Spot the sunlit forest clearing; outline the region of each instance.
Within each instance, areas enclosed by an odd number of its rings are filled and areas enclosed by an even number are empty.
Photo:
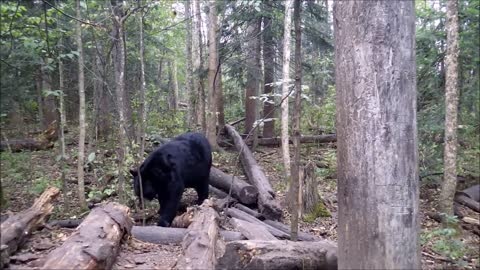
[[[479,36],[480,0],[390,1],[266,0],[68,0],[0,1],[0,189],[1,225],[0,268],[5,269],[385,269],[480,269],[480,40]]]

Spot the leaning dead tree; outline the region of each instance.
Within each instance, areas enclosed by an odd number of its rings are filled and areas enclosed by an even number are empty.
[[[210,200],[207,200],[198,208],[198,212],[196,213],[192,223],[188,228],[182,244],[184,254],[175,264],[174,269],[213,269],[217,261],[216,255],[223,249],[223,239],[219,238],[218,215],[216,211],[212,208],[212,204]]]
[[[5,265],[8,265],[10,255],[17,251],[32,232],[44,224],[48,219],[53,209],[52,201],[59,193],[59,189],[54,187],[50,187],[38,198],[30,208],[15,215],[11,216],[1,224],[1,252],[0,269],[3,269]]]
[[[235,241],[227,243],[225,253],[219,260],[216,269],[337,269],[337,246],[328,241],[306,242],[278,241],[252,240],[243,240],[241,241]]]
[[[124,236],[130,234],[132,225],[132,221],[129,216],[130,211],[128,207],[117,203],[107,203],[107,204],[94,208],[77,229],[62,245],[48,254],[42,269],[109,269],[113,264],[119,250],[120,243]]]
[[[224,125],[227,132],[232,138],[237,149],[240,153],[240,159],[244,170],[249,180],[258,190],[258,205],[260,212],[267,218],[275,220],[279,219],[282,214],[280,205],[275,198],[275,193],[269,181],[259,165],[254,159],[253,155],[241,137],[232,125]]]

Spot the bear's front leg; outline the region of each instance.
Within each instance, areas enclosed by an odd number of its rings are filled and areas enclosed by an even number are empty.
[[[169,227],[171,223],[176,215],[177,210],[181,200],[182,195],[184,188],[182,183],[174,181],[171,181],[168,186],[167,191],[168,189],[168,199],[162,199],[163,203],[161,204],[160,211],[160,216],[159,220],[157,224],[159,226],[165,227]]]

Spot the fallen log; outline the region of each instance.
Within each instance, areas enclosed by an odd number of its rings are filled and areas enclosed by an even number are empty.
[[[215,195],[217,198],[222,199],[228,196],[228,194],[221,190],[211,185],[209,187],[209,193]]]
[[[48,254],[42,269],[110,269],[116,258],[121,240],[126,235],[131,233],[132,221],[129,216],[130,209],[126,206],[115,203],[107,203],[107,204],[94,208],[77,229],[62,245]]]
[[[260,220],[265,220],[265,217],[260,213],[244,205],[238,203],[234,205],[234,207],[246,213],[255,217]]]
[[[277,221],[268,220],[264,220],[263,222],[279,230],[284,232],[290,236],[291,235],[291,231],[290,226],[287,225]],[[299,231],[298,234],[298,240],[301,241],[317,241],[320,239],[319,238],[313,235]]]
[[[281,241],[249,240],[243,240],[241,241],[235,241],[227,243],[225,253],[219,260],[216,269],[337,269],[337,249],[336,245],[328,241],[304,242]]]
[[[246,221],[262,226],[264,226],[270,233],[276,237],[284,239],[289,239],[290,236],[284,232],[273,227],[246,213],[238,209],[234,208],[229,208],[225,210],[225,212],[228,216]]]
[[[218,215],[212,207],[212,204],[210,200],[206,200],[198,209],[190,226],[189,226],[182,242],[182,246],[184,251],[184,255],[178,259],[173,269],[213,269],[217,261],[216,255],[224,248],[224,243],[219,236],[218,219]]]
[[[34,230],[44,225],[44,224],[49,217],[53,209],[52,201],[60,192],[58,188],[54,187],[49,187],[40,197],[36,199],[33,205],[28,209],[17,214],[10,216],[2,223],[0,229],[1,233],[0,250],[1,248],[0,269],[3,269],[5,265],[8,265],[10,256],[17,251]]]
[[[247,239],[252,240],[278,240],[263,226],[242,220],[234,218],[230,218],[230,223],[242,233]]]
[[[227,174],[220,170],[216,168],[212,167],[210,171],[210,184],[224,191],[228,194],[231,185],[232,188],[232,196],[242,203],[247,204],[251,204],[256,203],[258,194],[257,188],[234,176]]]
[[[137,239],[146,242],[156,244],[174,244],[182,242],[183,238],[187,234],[187,229],[183,228],[162,227],[158,226],[133,226],[132,231],[132,236]],[[225,241],[229,241],[242,240],[246,238],[239,232],[235,232],[231,231],[221,230],[220,234]]]
[[[477,212],[480,212],[480,203],[476,201],[464,194],[460,193],[455,196],[455,201],[459,203],[468,207]]]
[[[176,216],[172,222],[171,227],[180,228],[188,228],[189,226],[192,222],[196,211],[195,212],[195,207],[188,207],[186,211],[182,214],[178,216]]]
[[[478,185],[475,185],[463,190],[462,193],[466,194],[466,195],[472,199],[477,202],[480,202],[480,184],[476,184]]]
[[[19,152],[25,150],[35,151],[42,150],[50,149],[54,146],[54,142],[58,137],[56,121],[54,121],[40,134],[34,138],[26,138],[18,139],[4,140],[0,141],[0,151],[4,151],[8,149],[10,151],[15,152]]]
[[[252,154],[234,127],[225,124],[226,131],[234,141],[236,147],[240,154],[241,162],[248,179],[258,190],[258,199],[257,201],[260,212],[268,219],[277,220],[282,216],[281,206],[275,198],[275,193],[268,179],[255,160]]]
[[[330,134],[328,135],[319,135],[305,136],[301,136],[300,141],[300,143],[327,143],[336,142],[336,134]],[[281,138],[279,137],[273,137],[271,138],[259,138],[258,140],[258,144],[264,146],[280,146],[281,142]],[[289,144],[293,144],[293,140],[289,140]]]
[[[83,219],[69,219],[65,220],[53,220],[48,223],[48,226],[52,227],[71,228],[75,228],[79,226],[83,221]],[[142,221],[143,217],[144,216],[140,213],[135,213],[132,215],[132,219],[136,222]],[[148,220],[154,217],[155,216],[154,214],[150,212],[146,214],[146,220]]]

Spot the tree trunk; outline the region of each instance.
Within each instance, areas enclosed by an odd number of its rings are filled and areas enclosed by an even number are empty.
[[[61,246],[55,249],[47,255],[42,269],[110,269],[116,258],[122,238],[126,235],[130,234],[132,222],[129,216],[130,211],[128,207],[115,203],[109,203],[100,207],[94,208],[77,229]]]
[[[269,220],[264,220],[263,222],[283,232],[285,232],[291,239],[291,231],[290,226],[287,225],[277,221]],[[298,232],[298,240],[303,241],[315,241],[319,240],[319,238],[313,235],[306,233],[302,232]]]
[[[219,56],[219,63],[218,67],[219,67],[216,81],[217,97],[217,102],[216,100],[217,108],[217,129],[219,134],[224,131],[225,122],[224,101],[223,87],[222,80],[221,61],[220,54]]]
[[[196,42],[193,43],[194,48],[196,51],[196,58],[194,59],[195,71],[195,76],[197,79],[195,87],[197,96],[196,108],[197,112],[197,126],[198,124],[205,133],[206,129],[205,101],[205,92],[203,82],[202,48],[205,44],[202,44],[202,30],[201,1],[194,1],[194,11],[195,19],[194,35]]]
[[[249,135],[252,131],[256,118],[257,103],[255,99],[251,98],[258,96],[259,79],[259,72],[257,65],[257,43],[259,42],[260,30],[260,21],[256,19],[248,25],[247,29],[247,33],[248,41],[245,47],[246,67],[247,78],[245,96],[245,133]]]
[[[447,38],[446,67],[445,105],[446,106],[445,119],[445,133],[444,166],[444,177],[439,201],[440,205],[440,211],[449,216],[453,216],[453,203],[455,195],[457,183],[457,129],[458,123],[457,119],[458,111],[458,57],[459,53],[458,20],[458,1],[447,1],[447,20],[446,24]]]
[[[114,45],[113,54],[113,60],[115,72],[115,80],[116,84],[115,88],[119,118],[118,132],[119,134],[118,157],[118,170],[119,172],[118,191],[121,201],[124,201],[124,179],[123,170],[126,154],[127,139],[126,104],[124,98],[126,96],[125,91],[125,51],[123,39],[123,15],[122,4],[116,1],[112,1],[113,8],[112,10],[113,30]]]
[[[63,61],[60,57],[58,61],[59,77],[59,83],[60,95],[58,96],[59,104],[59,112],[60,118],[59,133],[60,155],[60,166],[61,174],[62,190],[64,198],[67,198],[67,191],[66,167],[67,161],[65,139],[66,118],[65,111],[65,97],[64,74],[64,70]],[[69,200],[64,200],[64,206],[67,211],[69,208]],[[61,37],[59,41],[59,48],[63,48],[63,37]]]
[[[241,162],[248,179],[258,190],[258,204],[260,212],[267,218],[273,219],[275,220],[280,218],[282,214],[280,206],[278,202],[275,198],[275,193],[268,179],[255,160],[252,154],[240,136],[232,126],[225,125],[227,132],[233,139],[236,147],[240,154]]]
[[[301,63],[302,59],[301,54],[301,20],[300,16],[301,10],[301,0],[295,0],[294,5],[294,16],[295,38],[295,103],[293,121],[293,146],[294,158],[291,167],[290,201],[291,209],[291,241],[297,241],[298,237],[299,200],[300,163],[300,136],[301,138],[300,129],[301,106],[302,80],[302,67]]]
[[[194,85],[193,73],[192,66],[193,68],[192,45],[192,26],[193,16],[191,10],[191,0],[186,0],[184,6],[185,4],[186,41],[186,70],[185,87],[187,95],[187,104],[188,108],[187,117],[188,128],[193,129],[195,125],[194,119],[195,109],[194,111],[195,99],[195,92],[193,87]]]
[[[177,75],[177,67],[176,60],[172,58],[170,71],[171,73],[171,90],[169,103],[170,105],[170,109],[174,111],[175,113],[178,109],[178,97],[179,93]]]
[[[264,240],[271,241],[278,240],[264,227],[266,226],[260,226],[256,224],[246,221],[234,218],[230,218],[230,223],[238,230],[249,240]]]
[[[228,193],[231,187],[232,191],[231,195],[242,203],[247,204],[251,204],[256,203],[258,194],[257,188],[234,176],[226,174],[220,170],[214,167],[212,167],[210,171],[210,184]]]
[[[275,241],[255,240],[244,240],[242,241],[234,241],[227,243],[224,255],[220,258],[216,269],[337,269],[337,248],[333,243],[328,241],[308,242]]]
[[[85,189],[84,184],[85,141],[86,126],[85,119],[85,93],[84,80],[85,82],[84,73],[84,61],[83,48],[82,37],[81,22],[77,21],[76,24],[76,38],[78,54],[78,83],[79,103],[79,139],[78,144],[77,167],[78,195],[80,206],[82,209],[86,209]],[[76,14],[77,18],[81,18],[81,9],[80,0],[76,0]]]
[[[142,11],[139,14],[140,20],[139,25],[140,31],[139,29],[140,34],[139,38],[140,44],[140,94],[139,99],[140,107],[140,111],[139,128],[138,132],[137,141],[140,146],[139,153],[139,157],[142,158],[144,154],[145,144],[145,134],[147,115],[146,92],[145,69],[145,56],[144,33],[144,15]],[[141,2],[139,0],[138,4],[139,8],[141,6]]]
[[[273,94],[273,87],[275,67],[275,62],[274,60],[275,52],[273,34],[272,17],[272,11],[270,5],[272,1],[264,1],[265,12],[266,14],[263,18],[264,27],[263,36],[263,45],[264,69],[264,94],[269,96],[267,101],[264,102],[263,117],[265,119],[271,119],[264,122],[263,133],[263,138],[269,138],[274,136],[275,116],[275,108]]]
[[[301,192],[300,194],[301,200],[300,198],[300,203],[301,211],[300,209],[301,216],[305,216],[305,214],[313,214],[313,213],[320,202],[320,198],[318,192],[318,183],[315,174],[316,165],[312,162],[308,162],[304,168],[302,177],[300,179],[300,188]]]
[[[43,70],[42,73],[42,95],[44,96],[43,101],[43,105],[44,113],[43,111],[44,119],[44,126],[48,126],[55,121],[57,121],[58,116],[57,114],[57,110],[55,100],[55,96],[51,94],[44,95],[47,94],[43,91],[51,91],[53,90],[52,85],[52,77],[50,73],[46,70]]]
[[[38,71],[34,77],[35,79],[35,88],[37,92],[37,96],[38,114],[38,118],[40,125],[40,129],[45,129],[47,125],[45,125],[44,116],[44,105],[43,96],[42,91],[43,93],[42,76],[42,72]],[[41,67],[38,68],[41,69]]]
[[[281,115],[281,129],[282,153],[285,176],[285,179],[289,182],[291,174],[290,173],[291,166],[290,164],[289,137],[289,129],[288,125],[289,111],[289,99],[288,97],[290,92],[289,88],[290,82],[290,76],[289,72],[290,64],[290,52],[291,30],[291,18],[292,12],[293,0],[286,0],[285,3],[284,35],[283,38],[283,51],[282,84],[282,92]]]
[[[218,215],[211,206],[209,200],[206,200],[199,208],[192,223],[188,228],[182,243],[184,254],[176,263],[173,269],[213,269],[217,261],[216,254],[222,250],[224,243],[219,236],[218,219]]]
[[[216,151],[218,148],[216,131],[217,115],[217,103],[216,105],[217,98],[218,88],[217,90],[218,71],[219,66],[218,63],[217,38],[217,26],[216,1],[208,1],[209,10],[208,17],[209,18],[208,39],[208,48],[209,52],[208,57],[208,103],[207,101],[208,108],[206,112],[207,121],[206,122],[206,136],[213,150]]]
[[[419,206],[417,128],[416,123],[415,22],[414,1],[334,1],[335,43],[336,104],[338,183],[338,217],[339,269],[420,269],[419,238]]]
[[[59,194],[59,190],[54,187],[50,187],[39,197],[29,209],[9,217],[8,219],[1,223],[1,229],[2,237],[0,238],[1,244],[0,268],[4,269],[4,266],[8,265],[10,256],[20,248],[30,234],[36,229],[44,224],[50,215],[53,209],[52,200]]]
[[[182,242],[183,238],[187,233],[187,229],[183,228],[164,227],[156,226],[133,226],[132,231],[132,236],[137,239],[146,242],[156,244],[176,244]],[[226,241],[233,241],[245,239],[245,238],[240,232],[236,232],[221,230],[220,234],[224,239]]]

